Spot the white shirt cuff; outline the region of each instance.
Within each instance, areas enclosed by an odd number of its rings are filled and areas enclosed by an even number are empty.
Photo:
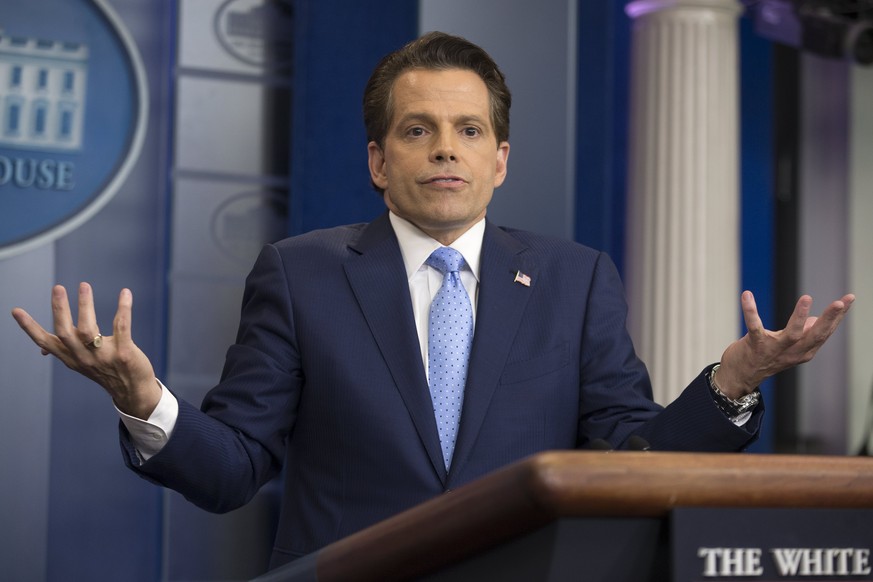
[[[745,425],[751,417],[754,409],[743,412],[739,415],[735,417],[731,417],[730,419],[736,426],[741,427]]]
[[[126,414],[116,408],[121,419],[130,434],[133,443],[143,461],[146,461],[159,452],[170,439],[178,417],[179,407],[178,402],[174,395],[158,380],[162,390],[162,394],[158,404],[147,420],[143,420]]]

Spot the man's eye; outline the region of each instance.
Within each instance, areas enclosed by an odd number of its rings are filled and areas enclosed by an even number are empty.
[[[465,136],[470,137],[475,137],[479,135],[480,133],[478,129],[479,128],[472,127],[468,127],[463,130]]]
[[[408,135],[409,135],[413,137],[419,137],[423,135],[425,133],[423,128],[419,127],[413,127],[408,131]]]

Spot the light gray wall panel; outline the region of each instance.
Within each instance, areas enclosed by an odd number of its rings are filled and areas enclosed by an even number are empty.
[[[276,132],[287,138],[289,126],[283,124],[283,119],[287,120],[290,95],[289,90],[240,79],[204,78],[193,76],[181,76],[177,83],[176,170],[210,172],[255,176],[287,173],[287,156],[274,157]],[[285,115],[277,115],[277,108],[281,108]]]
[[[54,280],[54,246],[47,245],[25,253],[0,261],[0,305],[5,319],[0,327],[0,396],[4,404],[0,407],[0,498],[0,561],[4,576],[11,580],[43,580],[46,574],[50,449],[52,374],[52,360],[41,355],[39,350],[19,328],[8,314],[14,306],[24,308],[43,325],[51,324],[50,290]]]
[[[248,273],[265,241],[272,241],[284,236],[287,191],[267,189],[261,185],[232,181],[178,179],[176,183],[172,212],[174,217],[172,236],[177,242],[172,249],[173,276],[196,275],[216,277],[224,276],[236,279]]]
[[[815,302],[811,313],[818,314],[831,301],[839,298],[848,291],[847,234],[848,215],[849,103],[849,64],[805,54],[802,58],[803,97],[801,112],[803,132],[801,150],[799,231],[800,235],[799,290],[812,296]],[[846,450],[848,360],[848,336],[845,330],[839,330],[820,350],[813,361],[798,368],[801,397],[799,424],[809,452],[839,454]]]

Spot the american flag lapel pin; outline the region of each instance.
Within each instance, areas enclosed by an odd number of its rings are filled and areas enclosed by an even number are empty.
[[[530,276],[525,274],[520,271],[516,271],[514,282],[517,282],[529,288],[531,284],[531,280]]]

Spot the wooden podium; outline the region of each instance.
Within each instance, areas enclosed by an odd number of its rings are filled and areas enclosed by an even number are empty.
[[[669,512],[676,507],[743,508],[873,508],[873,458],[778,455],[576,451],[541,453],[518,462],[336,542],[311,555],[256,579],[260,582],[294,580],[343,581],[428,579],[432,580],[598,580],[643,582],[669,580]]]

